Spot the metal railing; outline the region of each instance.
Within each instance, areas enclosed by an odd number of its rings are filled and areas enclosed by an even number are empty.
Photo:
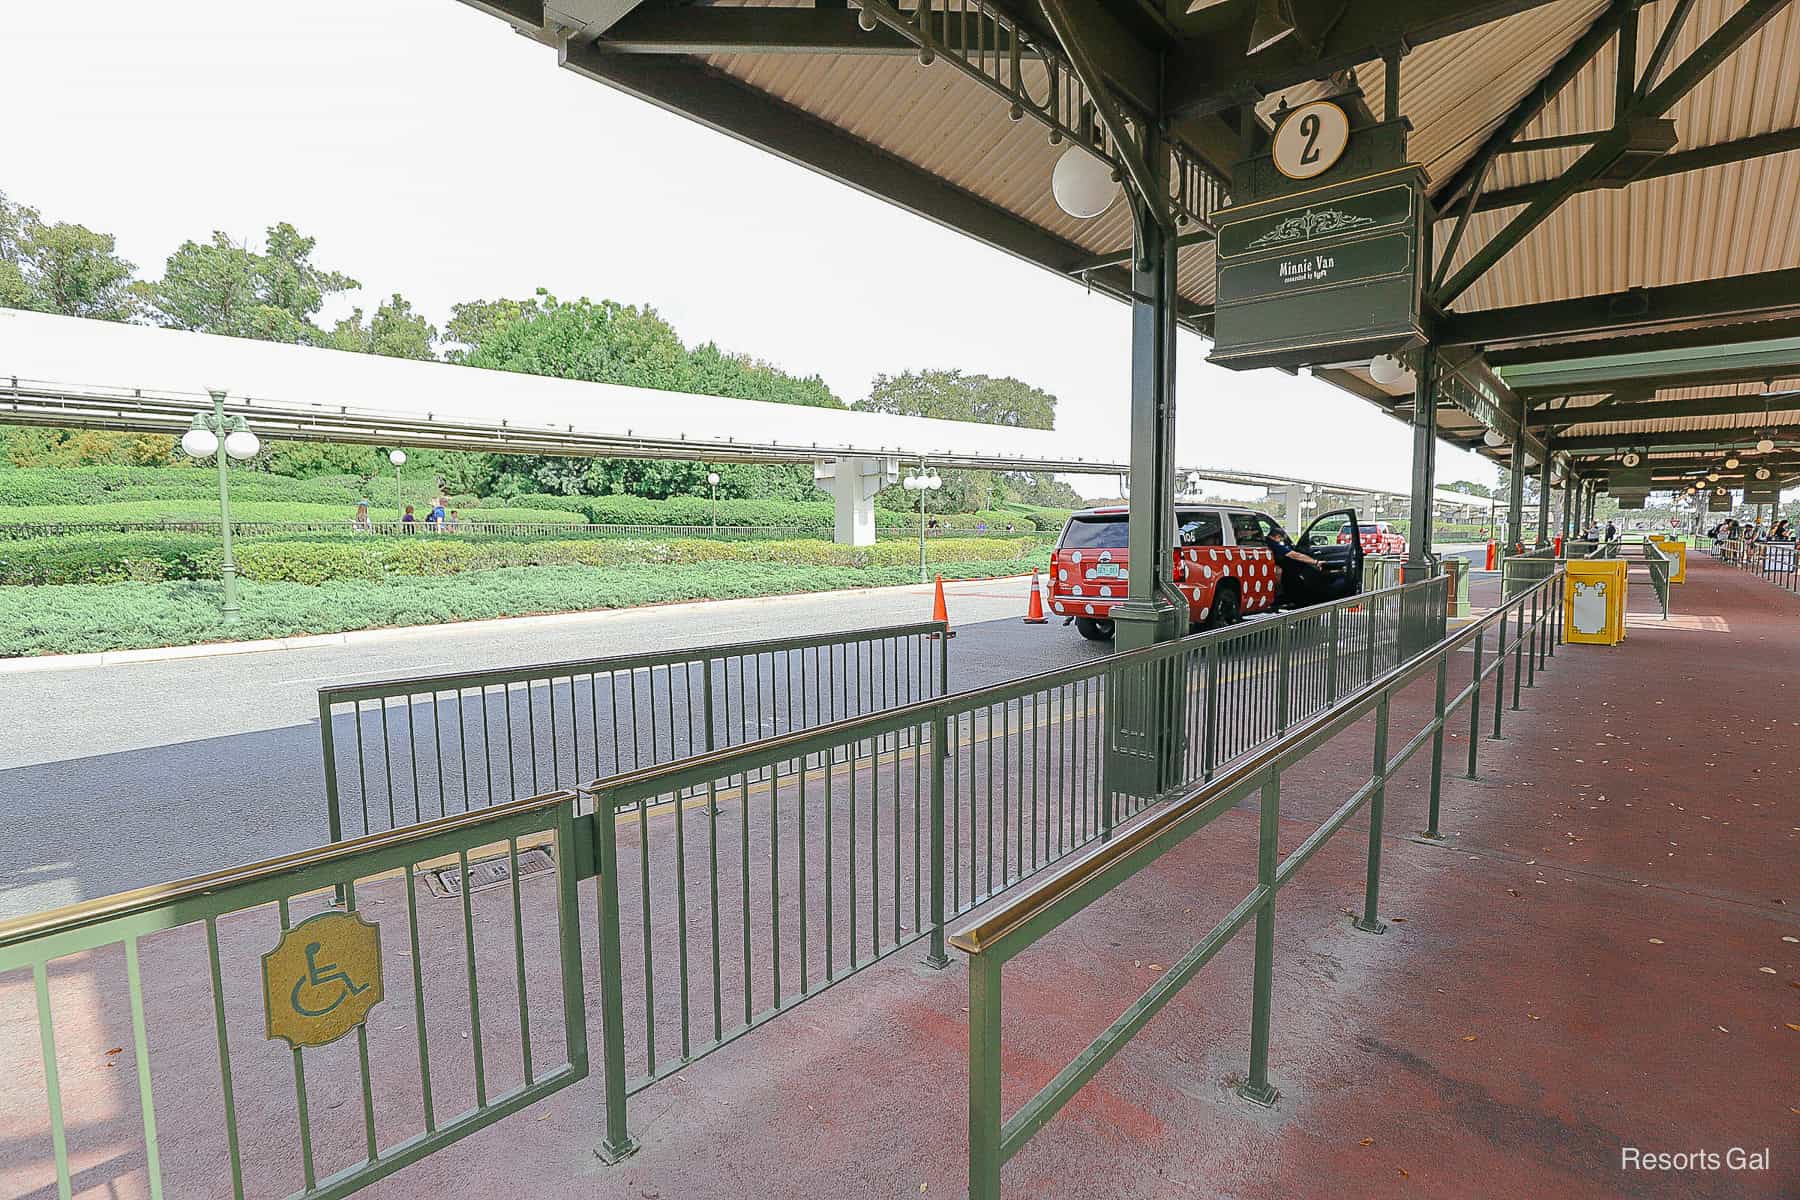
[[[10,1058],[4,1172],[11,1195],[262,1196],[333,1198],[351,1193],[588,1075],[589,1066],[577,874],[591,869],[591,840],[577,822],[574,794],[562,793],[0,923],[0,996],[10,997],[6,1027],[17,1034],[34,1026],[38,1061]],[[269,959],[289,931],[344,912],[375,930],[370,961],[322,965],[316,987],[300,972],[265,981]],[[362,1021],[331,1045],[275,1041],[273,996],[286,1000],[292,978],[294,1010],[306,1003],[328,1012],[329,985],[340,981],[353,994],[375,985],[380,1021]],[[497,859],[510,865],[511,888],[467,886],[472,866]],[[543,879],[521,887],[521,857],[536,855]],[[447,875],[460,885],[448,895],[434,888]]]
[[[1128,653],[967,694],[940,695],[845,719],[815,690],[818,711],[835,719],[631,772],[584,789],[511,800],[279,859],[0,923],[0,995],[35,1011],[40,1070],[16,1072],[6,1171],[25,1190],[67,1196],[101,1186],[172,1196],[214,1193],[228,1170],[232,1195],[345,1196],[589,1073],[588,1011],[600,1010],[606,1105],[605,1157],[630,1153],[626,1097],[900,949],[928,939],[930,963],[945,965],[945,922],[1112,834],[1122,823],[1392,673],[1411,651],[1442,636],[1445,580],[1439,578]],[[286,997],[289,977],[255,986],[290,931],[335,914],[333,899],[364,925],[388,925],[374,952],[385,982],[384,1019],[352,1025],[335,1045],[284,1045],[274,1040],[272,995]],[[585,907],[576,885],[592,876],[596,891]],[[697,652],[702,661],[747,647]]]
[[[1248,1078],[1239,1091],[1245,1098],[1267,1106],[1277,1097],[1267,1071],[1273,1007],[1274,924],[1277,894],[1324,844],[1365,807],[1370,813],[1364,903],[1355,928],[1380,933],[1378,908],[1386,782],[1419,751],[1430,747],[1431,767],[1427,837],[1437,838],[1445,732],[1458,707],[1469,707],[1469,777],[1476,775],[1483,687],[1493,678],[1493,736],[1500,737],[1508,654],[1513,658],[1513,709],[1518,709],[1521,678],[1533,685],[1559,637],[1558,570],[1478,621],[1440,640],[1421,655],[1371,677],[1334,706],[1296,723],[1279,740],[1234,764],[1209,781],[1156,808],[954,934],[949,942],[969,957],[970,1062],[969,1066],[970,1194],[972,1200],[998,1200],[1003,1165],[1166,1005],[1188,981],[1248,924],[1256,924]],[[1252,795],[1259,797],[1256,884],[1208,933],[1036,1094],[1008,1118],[1002,1104],[1003,965]],[[1373,714],[1374,743],[1371,775],[1284,859],[1277,853],[1282,776],[1338,734]],[[1434,678],[1432,717],[1392,755],[1393,699],[1407,684]],[[1473,649],[1469,681],[1451,697],[1449,677],[1463,648]]]
[[[943,623],[925,622],[827,634],[333,686],[318,691],[318,708],[330,841],[388,829],[591,782],[605,777],[942,695],[947,688],[947,640]]]
[[[1732,544],[1726,560],[1791,592],[1800,593],[1800,551],[1794,541],[1755,541],[1741,539]]]
[[[945,965],[944,923],[1090,844],[1174,789],[1205,778],[1400,664],[1408,646],[1433,643],[1444,632],[1446,579],[1439,577],[1003,684],[781,736],[598,782],[592,786],[601,864],[601,943],[618,949],[624,999],[606,1050],[609,1142],[626,1145],[625,1099],[876,962],[925,939],[928,963]]]

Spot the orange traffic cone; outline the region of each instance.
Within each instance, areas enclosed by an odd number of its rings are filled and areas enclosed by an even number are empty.
[[[955,631],[948,628],[949,620],[945,598],[942,575],[938,575],[936,579],[933,609],[931,620],[942,624],[946,627],[943,636],[948,637],[955,637]]]
[[[1044,612],[1040,588],[1039,573],[1034,569],[1032,576],[1028,611],[1023,619],[1023,623],[1034,624],[1048,624],[1048,619]]]

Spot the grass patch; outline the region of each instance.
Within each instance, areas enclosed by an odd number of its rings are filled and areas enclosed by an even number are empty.
[[[244,581],[241,585],[242,623],[228,632],[219,624],[220,585],[208,579],[0,588],[0,656],[70,653],[266,638],[558,612],[608,609],[684,600],[720,599],[916,583],[917,565],[857,567],[782,563],[677,562],[641,565],[625,570],[576,564],[510,567],[450,575],[305,583]],[[1028,558],[940,564],[932,569],[948,579],[998,577],[1043,567],[1042,556]]]

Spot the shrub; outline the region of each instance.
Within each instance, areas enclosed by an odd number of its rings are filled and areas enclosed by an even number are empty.
[[[217,576],[218,539],[196,534],[109,534],[101,533],[0,541],[0,585],[46,585],[194,579]]]
[[[626,572],[575,565],[511,568],[443,578],[410,578],[401,583],[343,579],[314,586],[285,582],[244,581],[242,624],[231,631],[233,637],[260,638],[548,612],[600,609],[669,601],[743,597],[916,582],[916,568],[891,567],[872,569],[741,563],[737,564],[663,564]],[[204,642],[226,635],[218,620],[219,588],[215,582],[176,581],[0,589],[0,656],[76,652]],[[973,578],[1027,571],[1042,562],[1010,560],[946,566],[945,578]]]

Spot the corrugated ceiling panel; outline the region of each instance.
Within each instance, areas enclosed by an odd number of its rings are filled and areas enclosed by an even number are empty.
[[[1800,184],[1800,151],[1574,196],[1455,303],[1460,312],[1800,266],[1800,233],[1796,229],[1795,196]],[[1790,9],[1775,17],[1671,110],[1682,151],[1800,126],[1800,14]],[[1533,138],[1605,129],[1612,123],[1616,52],[1609,48],[1595,58],[1522,135]],[[1504,156],[1490,186],[1506,187],[1549,179],[1580,157],[1577,149]],[[1661,79],[1700,45],[1739,6],[1736,0],[1699,0],[1683,28]],[[1511,209],[1477,214],[1457,256],[1460,266],[1521,211]],[[1645,9],[1637,56],[1641,73],[1675,3],[1661,0]],[[1440,247],[1451,227],[1439,223]]]

